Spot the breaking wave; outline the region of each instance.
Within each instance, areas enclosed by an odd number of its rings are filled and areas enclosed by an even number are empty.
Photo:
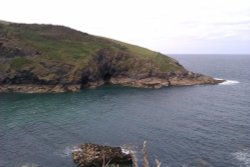
[[[219,84],[220,85],[234,85],[240,83],[239,81],[235,80],[225,80],[225,81]],[[214,78],[218,80],[224,80],[219,78],[218,78]]]
[[[22,167],[39,167],[39,165],[34,163],[26,163],[22,165],[20,166]]]
[[[242,150],[244,151],[239,151],[232,154],[237,160],[241,162],[245,165],[247,166],[245,167],[250,167],[250,150]]]
[[[239,81],[233,80],[227,80],[224,82],[219,84],[222,85],[234,85],[240,83]]]
[[[80,148],[76,146],[66,146],[68,147],[64,148],[65,149],[54,154],[61,156],[62,157],[67,157],[71,156],[72,152],[80,150]]]

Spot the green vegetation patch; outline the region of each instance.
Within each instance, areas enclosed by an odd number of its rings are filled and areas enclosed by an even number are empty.
[[[2,24],[2,29],[0,29],[0,33],[6,38],[12,39],[10,45],[20,48],[26,53],[31,53],[38,50],[39,54],[35,57],[27,58],[20,57],[12,59],[10,67],[13,69],[19,69],[25,67],[34,67],[36,70],[38,67],[36,63],[42,60],[48,63],[55,61],[62,64],[66,63],[72,65],[77,69],[82,69],[89,65],[93,58],[100,49],[108,48],[111,49],[116,53],[123,53],[132,57],[124,61],[118,65],[123,69],[128,70],[140,70],[144,65],[149,69],[153,68],[158,69],[162,72],[175,71],[180,71],[185,69],[180,66],[171,58],[158,52],[155,52],[145,48],[111,39],[86,34],[63,27],[59,26],[43,25],[8,24]]]
[[[0,66],[0,70],[1,72],[5,72],[8,68],[8,65],[6,64],[1,64]]]
[[[22,57],[18,57],[14,59],[13,59],[10,64],[10,67],[14,69],[19,69],[28,64],[34,63],[33,62],[33,61],[29,59]]]
[[[152,61],[162,72],[175,71],[182,71],[183,69],[183,68],[179,66],[174,63],[174,60],[169,57],[158,52],[156,52],[149,50],[149,49],[134,45],[114,40],[111,40],[114,42],[127,49],[132,55],[137,56],[140,58]]]

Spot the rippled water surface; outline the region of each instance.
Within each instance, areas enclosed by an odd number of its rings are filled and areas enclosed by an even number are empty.
[[[20,94],[14,93],[0,94],[0,167],[16,167],[29,166],[54,167],[74,167],[70,155],[72,149],[80,143],[91,142],[116,146],[123,145],[129,145],[134,147],[140,159],[141,146],[144,140],[148,140],[148,149],[151,165],[157,157],[162,163],[162,167],[193,167],[197,166],[232,167],[250,167],[250,56],[226,55],[222,56],[210,55],[191,55],[187,56],[179,55],[173,55],[189,69],[216,77],[229,80],[225,83],[220,85],[163,88],[155,90],[147,89],[139,89],[109,86],[93,90],[84,90],[79,93],[47,94]]]

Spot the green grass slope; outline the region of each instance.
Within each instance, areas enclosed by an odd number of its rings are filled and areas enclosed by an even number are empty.
[[[94,56],[99,49],[106,48],[110,48],[117,51],[125,52],[142,59],[146,59],[150,60],[154,63],[159,66],[162,71],[177,70],[181,70],[180,67],[175,65],[174,61],[170,58],[157,52],[154,52],[144,48],[137,46],[128,44],[114,40],[109,39],[95,36],[84,33],[68,28],[61,26],[46,25],[30,24],[17,24],[4,22],[0,22],[0,40],[7,39],[12,41],[7,42],[7,46],[14,48],[20,48],[25,51],[28,52],[33,50],[37,50],[37,56],[32,52],[30,53],[31,55],[26,54],[26,56],[30,56],[29,59],[39,60],[37,59],[45,60],[66,62],[73,65],[83,68],[87,65],[89,60]],[[29,63],[34,63],[37,61],[29,61]],[[13,63],[21,67],[19,63]],[[17,54],[15,57],[22,56]]]
[[[148,49],[111,39],[92,35],[78,31],[62,26],[35,24],[19,24],[0,21],[0,84],[59,84],[79,84],[80,82],[95,81],[113,76],[118,76],[122,75],[131,78],[135,78],[139,79],[154,76],[159,76],[165,73],[182,73],[186,71],[178,62],[171,58],[158,52],[155,52]]]

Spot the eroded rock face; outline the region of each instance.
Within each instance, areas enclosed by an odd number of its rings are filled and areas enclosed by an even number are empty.
[[[112,164],[132,164],[132,158],[130,154],[123,153],[121,148],[119,147],[114,147],[97,145],[97,144],[86,143],[79,146],[79,149],[73,151],[72,156],[74,163],[79,167],[99,167],[103,165],[104,164],[106,165],[107,163]]]
[[[162,72],[154,66],[150,66],[146,60],[138,60],[130,55],[122,53],[116,53],[109,49],[101,49],[97,54],[97,55],[92,63],[89,66],[82,74],[82,79],[83,87],[97,87],[106,83],[115,84],[126,86],[138,87],[145,88],[159,88],[165,86],[177,86],[186,85],[209,84],[216,84],[224,81],[221,80],[216,80],[211,77],[200,74],[190,72],[177,63],[183,70],[175,72]],[[137,66],[138,62],[142,63],[142,66]],[[130,64],[124,65],[124,62],[130,62]]]
[[[135,87],[142,88],[160,88],[164,86],[185,86],[190,85],[211,84],[215,84],[223,82],[222,80],[216,80],[211,77],[187,71],[187,70],[177,63],[183,70],[182,71],[162,72],[154,66],[148,66],[147,61],[143,62],[144,60],[137,60],[133,57],[127,54],[120,53],[116,53],[109,49],[101,49],[98,53],[91,65],[82,73],[82,79],[83,87],[87,87],[94,88],[107,83],[119,85]],[[138,66],[136,61],[142,62],[143,66]],[[124,62],[132,62],[127,66],[123,66]],[[129,66],[133,66],[130,69]],[[139,67],[137,68],[132,68],[134,67]]]
[[[39,63],[44,70],[36,70],[32,67],[26,69],[13,72],[0,72],[0,92],[30,92],[39,93],[54,92],[52,93],[61,92],[78,92],[83,88],[95,88],[105,84],[112,84],[135,87],[142,88],[159,88],[167,86],[176,86],[208,84],[215,84],[223,82],[222,80],[216,80],[211,77],[200,74],[190,72],[184,69],[182,71],[162,72],[154,66],[149,66],[147,60],[142,60],[125,53],[119,52],[114,52],[113,50],[105,48],[98,51],[93,59],[85,69],[75,69],[75,67],[64,64],[53,64],[49,65],[44,62]],[[141,68],[140,63],[145,65]]]
[[[15,40],[14,40],[10,42],[7,38],[1,37],[1,31],[0,33],[0,57],[11,58],[17,57],[18,56],[23,57],[27,56],[32,57],[40,55],[41,53],[40,51],[34,48],[30,47],[24,49],[22,48],[17,47],[12,43],[15,43]]]
[[[133,69],[129,67],[134,65],[130,63],[127,63],[126,65],[125,61],[129,61],[133,62],[132,60],[134,59],[131,55],[120,52],[117,52],[117,53],[110,49],[106,48],[105,48],[98,51],[93,59],[89,64],[87,68],[83,70],[82,75],[82,79],[81,83],[82,83],[84,87],[92,87],[102,85],[106,83],[110,83],[110,79],[113,77],[120,76],[132,78],[132,75],[137,75],[138,71],[133,71]]]

